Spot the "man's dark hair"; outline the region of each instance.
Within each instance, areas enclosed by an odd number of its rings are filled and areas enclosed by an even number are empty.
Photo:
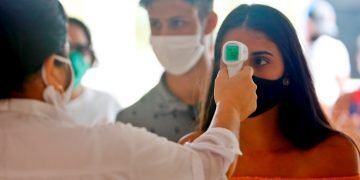
[[[210,12],[214,10],[213,9],[214,0],[182,0],[196,7],[199,11],[199,19],[202,20],[209,15]],[[153,0],[140,0],[140,3],[139,3],[141,7],[147,8],[155,1]]]

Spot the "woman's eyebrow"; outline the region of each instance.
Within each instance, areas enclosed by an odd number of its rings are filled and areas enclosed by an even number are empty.
[[[255,51],[257,52],[253,52],[252,55],[253,56],[266,55],[275,56],[273,54],[267,51]]]

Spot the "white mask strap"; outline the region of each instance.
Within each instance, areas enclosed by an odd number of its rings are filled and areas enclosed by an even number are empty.
[[[58,55],[54,55],[56,61],[57,60],[61,62],[64,63],[71,65],[69,60],[63,57]],[[42,78],[45,84],[45,85],[49,85],[47,78],[47,76],[44,66],[41,71]]]
[[[55,59],[61,62],[68,64],[70,64],[70,63],[69,59],[66,58],[58,55],[54,55]]]

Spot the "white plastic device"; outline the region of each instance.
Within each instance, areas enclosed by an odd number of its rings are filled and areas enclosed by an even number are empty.
[[[240,42],[236,41],[227,41],[223,46],[222,53],[223,61],[227,66],[229,77],[233,77],[242,67],[244,62],[248,59],[248,47],[244,44]]]

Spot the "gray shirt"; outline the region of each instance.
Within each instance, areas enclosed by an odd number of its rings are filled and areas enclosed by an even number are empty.
[[[194,131],[196,123],[197,111],[198,110],[197,106],[194,107],[187,105],[181,101],[170,92],[166,84],[165,78],[163,76],[158,84],[137,102],[133,105],[127,108],[120,112],[117,116],[117,120],[126,123],[130,123],[135,126],[140,127],[144,127],[148,130],[161,136],[168,138],[169,140],[177,142],[180,138],[189,133]]]

